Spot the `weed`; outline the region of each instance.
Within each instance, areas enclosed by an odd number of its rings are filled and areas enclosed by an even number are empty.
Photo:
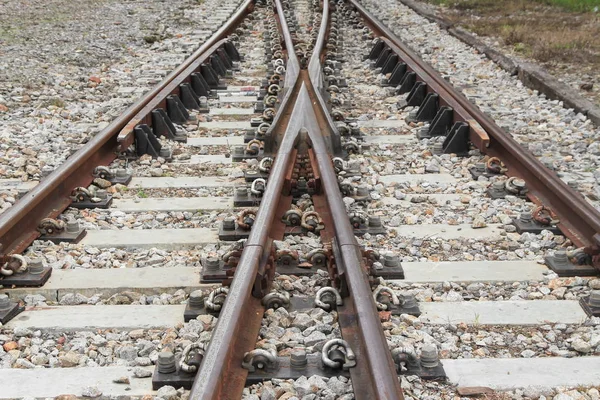
[[[137,194],[138,197],[143,198],[147,198],[148,196],[144,191],[140,189]]]

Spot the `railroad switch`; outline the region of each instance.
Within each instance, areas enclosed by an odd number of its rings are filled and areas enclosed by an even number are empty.
[[[561,230],[550,220],[546,222],[540,214],[539,207],[533,212],[524,212],[520,214],[519,218],[513,219],[513,224],[516,228],[517,232],[521,234],[522,233],[527,232],[536,234],[540,234],[544,230],[552,231],[551,232],[556,235],[562,235]],[[544,223],[539,222],[544,220]]]
[[[546,256],[544,259],[546,265],[560,276],[568,277],[573,276],[594,276],[598,275],[598,270],[592,266],[583,264],[587,260],[583,257],[579,258],[577,263],[572,263],[571,258],[576,258],[578,257],[570,257],[568,252],[565,250],[559,250],[554,252],[554,256]],[[580,253],[580,255],[584,255],[584,253]]]
[[[52,267],[44,267],[42,259],[33,259],[28,262],[26,258],[17,254],[7,256],[8,259],[0,269],[0,285],[7,287],[38,287],[42,286],[47,282],[51,275],[52,271]]]
[[[131,181],[133,176],[132,172],[126,169],[122,168],[115,169],[111,169],[106,166],[99,166],[94,169],[93,176],[96,178],[100,178],[109,181],[113,185],[120,184],[124,185],[128,185]]]
[[[0,294],[0,324],[5,324],[16,316],[23,311],[26,307],[20,306],[18,302],[11,302],[7,294]],[[0,283],[4,283],[1,279]]]
[[[50,241],[56,244],[61,242],[78,243],[87,233],[85,229],[81,227],[78,221],[74,220],[65,221],[49,218],[45,218],[40,223],[38,227],[38,231],[42,235],[38,236],[38,240],[46,241]]]
[[[581,306],[589,317],[600,317],[600,290],[592,290],[589,296],[584,297],[580,298],[579,302]]]

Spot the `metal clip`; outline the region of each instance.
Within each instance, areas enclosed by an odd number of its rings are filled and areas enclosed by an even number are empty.
[[[186,372],[191,373],[195,373],[198,369],[203,358],[205,354],[206,349],[206,345],[203,343],[193,343],[186,346],[183,352],[179,363],[180,369]],[[195,361],[192,357],[196,357]]]
[[[277,309],[281,307],[286,307],[290,305],[290,296],[288,292],[271,292],[262,298],[261,303],[264,307],[268,309],[272,308],[273,309]]]
[[[379,297],[386,294],[390,296],[394,305],[400,305],[400,299],[389,287],[381,286],[374,291],[373,296],[376,303],[378,310],[383,311],[387,310],[389,308],[387,304],[380,302]]]
[[[251,372],[255,372],[257,369],[262,370],[273,369],[277,367],[277,354],[274,350],[256,349],[251,351],[244,354],[242,365],[243,368]]]
[[[322,350],[322,361],[325,366],[336,369],[341,369],[347,370],[352,367],[356,366],[355,354],[354,353],[347,342],[342,339],[333,339],[325,343]]]
[[[337,306],[343,306],[343,300],[338,290],[332,287],[323,287],[317,291],[315,298],[315,305],[327,311],[331,310],[334,303]]]
[[[205,309],[215,311],[220,311],[225,301],[226,297],[228,293],[228,287],[220,287],[210,292],[210,293],[205,301]]]

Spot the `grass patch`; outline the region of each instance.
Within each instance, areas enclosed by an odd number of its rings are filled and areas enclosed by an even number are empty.
[[[512,5],[525,9],[531,6],[539,5],[556,6],[568,11],[583,12],[598,12],[600,9],[600,0],[521,0],[508,2],[500,0],[425,0],[430,3],[438,5],[444,5],[459,10],[478,10],[482,9],[495,10],[502,10],[507,3],[512,3]]]
[[[505,45],[512,47],[515,52],[547,63],[563,62],[581,64],[600,65],[600,13],[592,12],[580,12],[600,8],[600,0],[537,0],[533,1],[519,0],[427,0],[432,3],[443,4],[448,7],[444,12],[444,16],[456,24],[462,25],[481,36],[489,36],[501,38]]]

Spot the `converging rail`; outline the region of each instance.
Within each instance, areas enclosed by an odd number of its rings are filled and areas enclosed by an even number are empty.
[[[573,324],[579,327],[534,333],[545,341],[577,346],[592,371],[600,362],[592,347],[570,333],[593,338],[586,316],[600,316],[600,290],[571,289],[581,278],[549,287],[546,265],[560,276],[598,275],[600,264],[600,213],[420,58],[358,0],[244,0],[238,8],[228,3],[218,18],[228,21],[177,68],[0,216],[0,323],[7,338],[4,353],[22,360],[3,369],[0,390],[20,394],[21,388],[4,383],[18,377],[62,369],[39,380],[79,380],[78,370],[113,363],[107,385],[135,396],[154,390],[190,389],[189,400],[233,400],[306,377],[323,377],[322,392],[363,400],[400,400],[411,394],[402,377],[413,374],[436,390],[448,380],[453,391],[463,378],[478,389],[482,376],[501,387],[512,370],[522,371],[528,359],[561,366],[553,348],[539,346],[540,358],[521,351],[520,325]],[[23,351],[18,347],[36,330],[69,350],[72,331],[91,331],[94,351],[85,368],[75,349],[64,356]],[[510,326],[511,336],[497,346],[480,346],[481,325],[492,325],[491,340],[503,324]],[[540,252],[521,257],[514,248],[538,234]],[[474,344],[481,352],[466,358],[457,343]],[[33,397],[56,393],[36,386]],[[27,299],[29,294],[49,296],[49,302]],[[478,367],[493,358],[509,364]],[[60,256],[86,265],[61,264]],[[566,352],[573,366],[579,354]],[[99,381],[93,371],[81,379]],[[533,282],[529,291],[514,283]],[[427,169],[429,160],[438,161],[437,169]]]
[[[218,322],[191,391],[190,399],[235,399],[240,398],[249,369],[244,367],[244,355],[253,350],[265,307],[261,302],[269,293],[275,267],[272,240],[282,240],[285,226],[277,219],[291,207],[291,196],[282,194],[289,183],[286,179],[294,165],[293,153],[302,148],[314,157],[316,169],[312,173],[320,178],[321,193],[314,194],[316,211],[323,218],[325,229],[319,233],[325,245],[333,248],[332,262],[335,266],[329,275],[344,298],[343,306],[338,305],[342,335],[354,353],[352,360],[356,366],[350,369],[356,399],[403,399],[394,363],[384,336],[359,247],[348,219],[331,159],[333,148],[340,148],[340,137],[330,117],[320,93],[312,85],[322,80],[320,56],[324,47],[329,21],[329,4],[324,2],[321,26],[307,71],[301,67],[295,53],[280,0],[275,0],[279,25],[288,55],[285,85],[288,89],[279,112],[267,134],[267,140],[274,140],[275,146],[265,148],[277,148],[262,201],[234,274],[226,301],[220,312]],[[297,80],[288,79],[288,73]],[[329,139],[330,146],[326,144],[325,138]]]

